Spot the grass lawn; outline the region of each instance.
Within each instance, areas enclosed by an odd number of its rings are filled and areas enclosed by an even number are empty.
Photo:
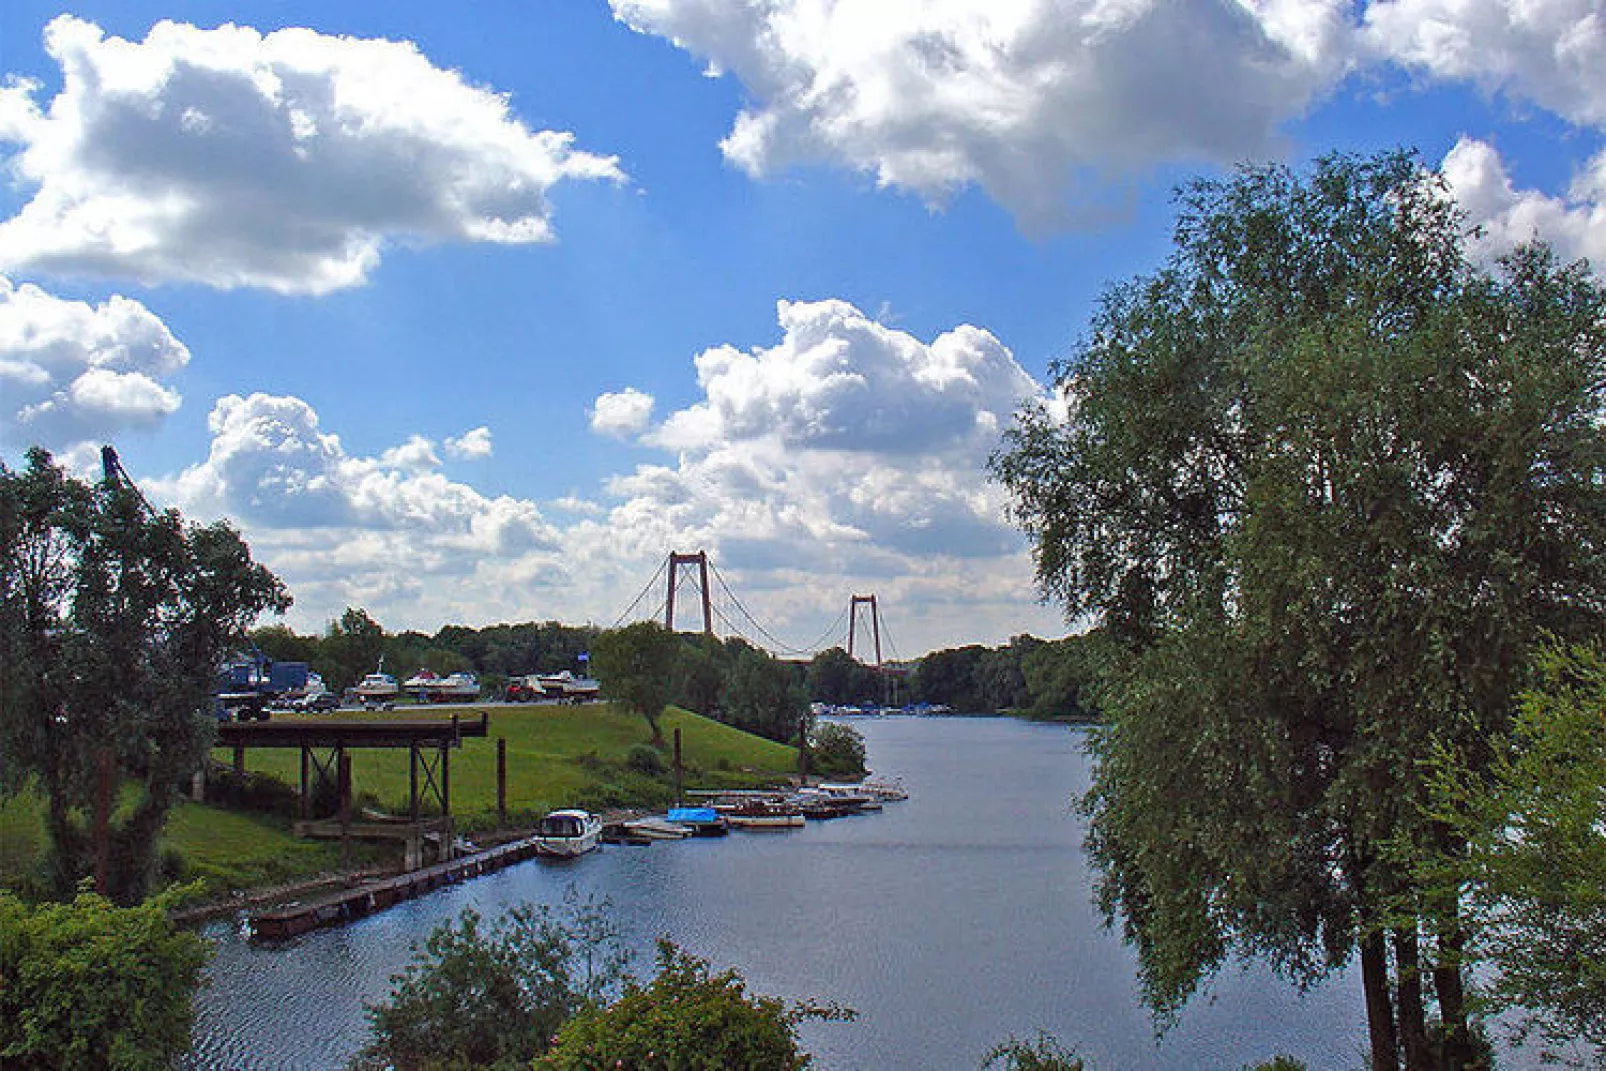
[[[337,844],[299,840],[290,835],[283,822],[185,801],[171,812],[158,849],[177,864],[167,875],[183,882],[201,880],[209,893],[280,883],[336,869],[341,861]],[[26,890],[38,855],[45,845],[44,800],[36,791],[26,790],[0,804],[0,888]],[[360,865],[374,854],[365,846],[359,846],[355,859]]]
[[[488,737],[466,739],[450,754],[451,804],[460,829],[472,831],[495,826],[497,737],[506,738],[509,822],[523,825],[558,807],[662,806],[672,798],[672,775],[648,776],[628,766],[630,749],[651,739],[645,720],[604,703],[581,706],[513,705],[491,707]],[[333,843],[298,840],[289,834],[286,820],[184,801],[171,813],[161,844],[168,875],[183,881],[201,879],[210,893],[282,883],[338,868],[339,848]],[[660,721],[667,741],[681,729],[687,788],[756,786],[781,781],[796,768],[796,751],[688,712],[672,709]],[[34,791],[25,791],[0,804],[0,887],[23,888],[45,841],[43,799]],[[407,751],[399,749],[353,750],[353,794],[368,797],[397,815],[406,811],[408,788]],[[259,749],[247,751],[247,769],[299,785],[299,750]],[[340,718],[441,717],[440,708],[379,713],[339,713]],[[379,857],[376,847],[356,844],[352,863],[363,866]],[[233,753],[219,748],[214,757],[227,764]]]
[[[656,806],[666,802],[672,792],[670,776],[650,777],[629,768],[626,761],[632,747],[651,741],[645,720],[604,703],[579,706],[539,705],[491,705],[488,737],[466,739],[450,754],[451,806],[462,828],[473,829],[494,825],[496,801],[496,738],[507,739],[507,804],[511,816],[528,819],[560,807]],[[660,721],[667,742],[681,729],[687,788],[745,786],[782,780],[796,768],[796,749],[753,736],[693,713],[671,708]],[[407,751],[400,749],[364,749],[351,752],[354,796],[370,796],[385,810],[402,814],[407,808],[409,780]],[[260,748],[246,752],[247,770],[268,774],[293,785],[299,783],[299,750]],[[377,713],[340,712],[339,718],[442,717],[440,708]],[[215,754],[219,761],[231,761],[231,754],[221,749]],[[308,722],[329,716],[306,716]]]

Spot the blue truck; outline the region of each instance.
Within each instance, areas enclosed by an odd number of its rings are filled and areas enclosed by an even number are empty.
[[[309,681],[309,668],[305,662],[271,660],[254,646],[251,651],[230,659],[219,666],[214,694],[214,713],[220,721],[268,720],[270,707],[287,704],[306,695]]]

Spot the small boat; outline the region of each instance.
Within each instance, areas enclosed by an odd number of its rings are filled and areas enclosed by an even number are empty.
[[[395,678],[383,671],[383,657],[381,656],[379,664],[375,672],[366,675],[353,691],[362,703],[381,703],[390,701],[396,698],[400,690]]]
[[[670,822],[663,818],[652,816],[628,820],[622,823],[625,830],[630,834],[656,840],[683,839],[692,835],[692,830],[687,826]]]
[[[777,798],[753,798],[749,797],[717,808],[732,827],[744,829],[781,829],[801,827],[806,823],[801,808]]]
[[[711,807],[681,807],[668,809],[666,819],[671,823],[689,828],[694,836],[710,837],[726,835],[730,829],[725,819]]]
[[[427,668],[423,668],[405,681],[402,688],[421,702],[437,703],[471,702],[479,699],[480,687],[477,679],[470,673],[458,672],[442,677]]]
[[[574,857],[588,852],[596,848],[601,839],[602,823],[596,815],[584,810],[566,809],[551,812],[543,817],[536,830],[536,847],[541,854],[558,857]]]

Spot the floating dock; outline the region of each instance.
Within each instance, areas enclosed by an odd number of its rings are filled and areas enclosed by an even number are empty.
[[[538,856],[537,837],[532,836],[395,876],[249,915],[251,939],[265,941],[286,940],[317,929],[365,917],[432,890],[497,870]]]

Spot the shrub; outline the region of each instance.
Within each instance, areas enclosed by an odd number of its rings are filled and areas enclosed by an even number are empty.
[[[808,1018],[851,1019],[854,1012],[844,1008],[806,1004],[788,1006],[777,998],[747,995],[744,982],[734,970],[711,974],[708,963],[661,939],[658,946],[658,973],[647,986],[627,983],[623,997],[609,1007],[583,1010],[561,1029],[550,1052],[532,1065],[539,1071],[580,1071],[624,1067],[637,1071],[717,1071],[733,1068],[791,1071],[810,1066],[811,1058],[797,1047],[796,1026]]]
[[[549,907],[521,905],[487,929],[473,909],[465,909],[456,922],[436,927],[404,973],[393,976],[390,1000],[367,1008],[372,1040],[353,1061],[353,1068],[520,1068],[542,1052],[561,1024],[579,1010],[602,1000],[623,977],[627,958],[607,917],[608,903],[588,899],[582,904],[571,889],[565,896],[562,914],[555,916]]]
[[[1246,1067],[1245,1071],[1306,1071],[1306,1065],[1284,1054],[1277,1054],[1272,1060],[1255,1065],[1251,1067]]]
[[[630,748],[625,764],[634,771],[651,776],[663,775],[667,769],[662,752],[648,744],[636,744]]]
[[[850,726],[832,722],[816,724],[811,734],[810,749],[810,763],[815,772],[825,777],[850,779],[864,776],[866,752],[862,735]]]
[[[82,892],[72,902],[27,906],[8,893],[0,893],[0,1065],[12,1071],[29,1071],[71,1067],[87,1069],[162,1069],[189,1049],[193,1013],[192,1002],[208,952],[207,944],[194,934],[174,929],[165,914],[172,897],[166,895],[138,906],[118,909],[99,896]]]

